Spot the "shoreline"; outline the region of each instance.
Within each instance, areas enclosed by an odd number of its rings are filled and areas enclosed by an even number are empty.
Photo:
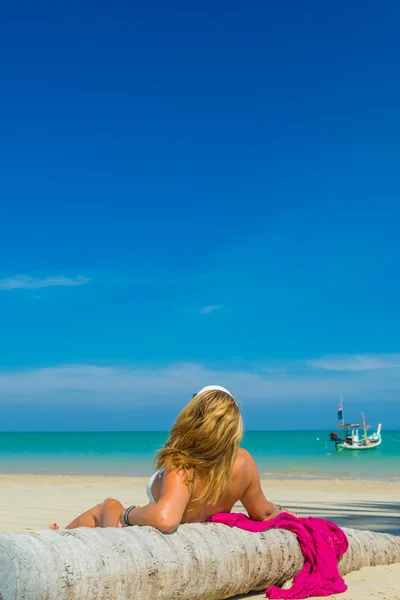
[[[262,481],[290,481],[295,482],[299,481],[322,482],[350,482],[365,484],[400,485],[400,477],[396,478],[381,478],[373,476],[368,478],[363,476],[351,476],[344,474],[339,476],[337,473],[331,475],[327,474],[314,474],[306,472],[302,473],[274,472],[266,472],[261,470],[260,474]],[[98,472],[79,472],[75,471],[65,472],[58,472],[38,471],[38,472],[6,470],[0,471],[0,477],[61,477],[84,478],[103,478],[134,479],[141,479],[146,480],[153,474],[154,470],[149,470],[145,472],[117,473],[106,472],[102,473]]]
[[[260,470],[260,476],[262,481],[294,481],[325,482],[327,483],[335,481],[354,483],[364,483],[388,485],[400,485],[400,477],[397,479],[379,479],[373,476],[368,478],[362,477],[352,477],[344,475],[332,474],[315,475],[307,472],[298,474],[283,472],[269,472]],[[86,479],[118,479],[122,480],[126,479],[133,480],[140,479],[147,480],[155,472],[152,470],[138,473],[133,471],[129,474],[116,472],[112,473],[108,472],[77,472],[73,471],[69,472],[48,472],[14,471],[0,470],[0,477],[43,477],[50,478],[55,477]]]

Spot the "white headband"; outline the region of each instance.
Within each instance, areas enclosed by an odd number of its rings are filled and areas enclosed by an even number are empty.
[[[213,390],[217,391],[221,391],[226,393],[229,395],[236,401],[233,395],[225,388],[221,386],[217,385],[210,385],[204,387],[198,392],[194,395],[198,395],[204,392],[209,391],[213,391]]]

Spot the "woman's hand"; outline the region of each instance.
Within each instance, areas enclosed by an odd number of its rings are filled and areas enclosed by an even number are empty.
[[[281,512],[284,512],[290,515],[297,517],[299,517],[299,515],[282,507],[281,510]]]

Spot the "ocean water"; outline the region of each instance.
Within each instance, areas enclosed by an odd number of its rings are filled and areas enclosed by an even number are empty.
[[[61,474],[76,474],[146,476],[152,474],[155,452],[164,444],[167,432],[80,432],[76,433],[0,433],[0,473]],[[328,439],[328,431],[267,431],[263,432],[247,432],[242,445],[252,453],[263,476],[273,478],[339,478],[391,481],[400,481],[400,431],[383,431],[383,444],[379,448],[365,452],[344,452],[336,453],[333,445]]]

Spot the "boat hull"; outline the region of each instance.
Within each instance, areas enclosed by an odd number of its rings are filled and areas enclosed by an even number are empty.
[[[336,445],[338,451],[360,451],[371,450],[379,447],[382,442],[382,438],[380,434],[375,434],[367,438],[369,439],[369,444],[363,444],[362,441],[357,443],[350,444],[346,442],[338,442]]]

